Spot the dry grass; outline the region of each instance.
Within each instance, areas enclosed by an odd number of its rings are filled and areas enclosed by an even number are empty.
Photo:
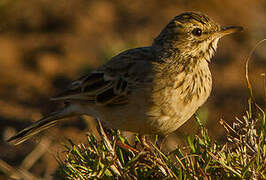
[[[187,138],[187,147],[183,148],[178,148],[171,152],[162,153],[155,144],[152,144],[153,148],[149,151],[139,150],[134,152],[117,145],[117,140],[127,144],[127,140],[120,135],[118,131],[114,131],[109,139],[102,135],[102,140],[97,140],[93,134],[87,134],[87,143],[75,145],[70,139],[70,145],[66,145],[66,156],[65,160],[59,160],[60,167],[57,172],[57,176],[68,179],[81,179],[104,178],[108,179],[121,178],[134,179],[153,178],[168,179],[166,178],[192,179],[266,179],[266,144],[265,137],[266,133],[265,122],[265,112],[258,107],[250,112],[247,112],[243,119],[236,118],[234,125],[229,125],[221,119],[221,123],[227,131],[227,139],[224,143],[214,142],[210,138],[206,129],[202,124],[200,120],[196,117],[199,127],[199,131],[196,136]],[[104,134],[103,130],[100,134]]]

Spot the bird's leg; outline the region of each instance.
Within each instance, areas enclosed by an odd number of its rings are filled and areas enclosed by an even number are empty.
[[[110,143],[110,138],[108,138],[101,123],[99,119],[95,119],[97,120],[97,129],[105,145],[109,151],[113,154],[115,154],[113,149],[112,146],[111,141]]]
[[[99,119],[97,119],[97,127],[98,131],[100,134],[106,145],[109,150],[113,151],[114,150],[110,148],[112,147],[110,140],[112,141],[114,140],[113,135],[113,134],[110,129],[107,129],[103,127]],[[114,142],[116,143],[116,145],[125,150],[131,152],[129,151],[136,153],[138,153],[138,150],[134,149],[134,148],[126,144],[119,140],[118,140]]]
[[[160,151],[161,151],[163,146],[166,141],[166,139],[168,135],[162,136],[163,135],[158,135],[158,143],[157,143]]]
[[[125,150],[129,152],[131,152],[138,153],[139,151],[138,150],[134,148],[129,145],[126,144],[119,140],[117,140],[116,143],[116,145]]]
[[[140,140],[141,144],[144,148],[144,149],[151,150],[151,146],[147,143],[145,135],[139,135]]]

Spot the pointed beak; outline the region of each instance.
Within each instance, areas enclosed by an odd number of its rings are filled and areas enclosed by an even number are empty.
[[[243,27],[239,26],[230,26],[228,27],[222,27],[221,30],[216,33],[217,36],[219,37],[223,37],[223,36],[237,32],[239,32],[243,30]]]

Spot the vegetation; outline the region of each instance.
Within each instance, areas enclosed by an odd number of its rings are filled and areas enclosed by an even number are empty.
[[[231,126],[223,120],[220,121],[227,133],[227,140],[223,143],[216,142],[210,139],[207,130],[202,124],[199,118],[195,117],[199,126],[199,131],[197,136],[187,138],[187,147],[182,148],[178,148],[171,152],[162,153],[153,142],[152,147],[150,151],[138,150],[128,150],[121,146],[121,142],[127,144],[127,140],[119,134],[119,131],[113,131],[109,140],[101,128],[99,130],[102,138],[99,142],[93,134],[88,134],[86,144],[74,144],[70,139],[70,145],[66,146],[67,154],[65,161],[59,160],[60,166],[56,175],[69,179],[79,179],[100,178],[113,179],[126,178],[134,179],[155,178],[166,179],[170,178],[187,179],[266,179],[266,145],[265,136],[266,132],[265,119],[265,112],[258,106],[249,101],[250,108],[241,119],[237,118]]]

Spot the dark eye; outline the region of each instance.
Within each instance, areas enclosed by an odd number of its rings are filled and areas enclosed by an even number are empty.
[[[193,28],[192,34],[196,36],[201,36],[202,32],[203,31],[199,28],[195,28],[194,30]]]

